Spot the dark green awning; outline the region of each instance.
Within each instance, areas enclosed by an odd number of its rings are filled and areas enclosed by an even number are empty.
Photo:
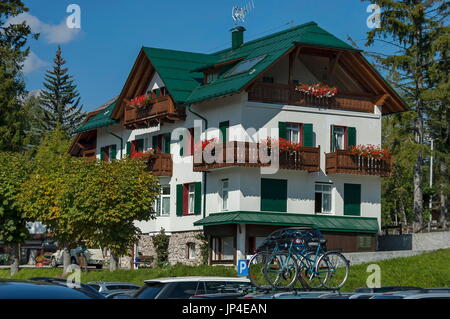
[[[269,225],[294,226],[313,227],[322,231],[356,232],[367,233],[377,233],[379,229],[377,218],[357,217],[335,216],[287,213],[269,212],[250,212],[238,211],[236,212],[214,213],[194,223],[195,226],[209,226],[227,224],[246,224]]]
[[[116,105],[115,101],[109,105],[78,128],[75,132],[75,133],[79,133],[92,130],[99,128],[108,126],[116,123],[119,121],[111,119],[110,117]]]

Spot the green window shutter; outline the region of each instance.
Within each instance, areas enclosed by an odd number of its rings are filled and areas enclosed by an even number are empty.
[[[183,186],[182,184],[178,184],[176,187],[176,215],[178,216],[182,216],[183,214]]]
[[[227,142],[228,140],[228,133],[227,133],[229,126],[229,121],[227,121],[219,123],[219,128],[221,133],[222,139],[221,141],[223,142]]]
[[[334,125],[331,125],[330,130],[331,134],[330,132],[331,138],[331,152],[335,152],[335,148],[336,144],[334,130]]]
[[[100,152],[100,160],[103,161],[104,161],[104,157],[105,149],[104,147],[101,147]]]
[[[348,147],[356,146],[356,128],[354,127],[348,127],[347,129]]]
[[[131,154],[132,143],[131,142],[127,142],[126,149],[126,153],[129,157]]]
[[[136,151],[138,152],[142,152],[144,149],[144,139],[138,139],[135,141],[136,145]]]
[[[359,184],[344,184],[344,215],[356,216],[360,216],[361,214],[361,185]]]
[[[271,179],[261,179],[261,211],[266,211],[287,212],[287,180]]]
[[[195,193],[194,210],[194,214],[196,215],[200,215],[201,213],[201,207],[202,203],[201,198],[202,200],[202,195],[201,182],[196,182],[194,187],[195,189]]]
[[[184,156],[184,136],[182,135],[181,134],[179,139],[180,143],[180,150],[179,154],[180,156]]]
[[[312,147],[314,146],[313,139],[313,124],[303,124],[303,146]]]
[[[171,140],[171,133],[167,133],[165,134],[164,135],[164,140],[165,144],[164,149],[165,147],[165,151],[164,153],[168,154],[172,153],[170,152]]]
[[[286,123],[284,122],[280,122],[278,123],[279,131],[279,138],[285,139],[287,138]]]
[[[114,160],[116,160],[117,150],[116,145],[111,145],[109,149],[110,151],[110,156],[109,156],[111,161]]]

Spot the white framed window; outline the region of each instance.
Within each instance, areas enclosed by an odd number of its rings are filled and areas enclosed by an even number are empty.
[[[195,243],[187,243],[187,259],[188,259],[192,260],[196,258],[196,247]]]
[[[188,187],[188,214],[193,214],[195,213],[194,209],[195,205],[195,184],[189,184]]]
[[[328,214],[332,213],[332,186],[331,184],[323,183],[316,183],[315,186],[315,213],[321,213]]]
[[[286,123],[286,136],[288,141],[295,143],[300,143],[301,125],[302,124],[294,123]]]
[[[228,206],[229,188],[229,183],[228,179],[225,179],[221,180],[221,195],[220,193],[221,201],[221,210],[224,211],[228,210]]]
[[[156,212],[157,216],[169,216],[170,214],[170,187],[169,185],[165,185],[161,187],[161,193],[156,202]]]
[[[343,127],[334,127],[334,129],[333,136],[335,145],[335,149],[342,150],[346,149],[345,148],[345,128]]]

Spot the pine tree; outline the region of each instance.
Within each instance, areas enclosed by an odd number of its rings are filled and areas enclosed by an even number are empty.
[[[427,119],[429,115],[430,105],[424,98],[425,92],[434,86],[429,80],[430,76],[430,67],[436,64],[436,53],[433,49],[433,44],[437,36],[436,30],[441,28],[443,22],[442,17],[447,14],[448,4],[445,0],[366,0],[381,7],[381,21],[380,28],[373,29],[368,33],[367,42],[369,46],[378,40],[384,43],[390,43],[395,51],[393,55],[378,56],[378,60],[390,74],[390,78],[394,78],[396,87],[402,92],[414,115],[410,123],[414,134],[414,144],[411,149],[415,154],[413,169],[413,205],[414,231],[420,231],[423,227],[423,217],[424,207],[423,203],[424,171],[423,167],[425,156],[429,150],[427,146],[428,128]]]
[[[82,106],[79,106],[80,102],[80,96],[72,76],[68,74],[68,69],[63,66],[67,63],[61,56],[61,48],[58,47],[54,61],[53,69],[46,72],[44,84],[45,89],[41,91],[39,98],[43,116],[41,120],[41,124],[46,131],[53,131],[59,125],[67,134],[71,135],[74,131],[81,123],[85,117],[85,114],[82,110]]]
[[[33,36],[36,40],[39,35],[32,34],[30,27],[24,22],[20,24],[14,24],[4,25],[8,18],[16,16],[28,10],[20,0],[2,0],[0,4],[0,151],[22,151],[25,144],[27,144],[25,131],[26,121],[24,106],[22,100],[25,93],[25,85],[21,75],[21,71],[24,62],[29,53],[29,48],[25,48],[28,37]]]

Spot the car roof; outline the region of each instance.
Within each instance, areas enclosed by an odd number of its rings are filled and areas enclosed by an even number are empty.
[[[146,280],[143,282],[148,283],[163,283],[180,282],[203,281],[216,281],[233,282],[250,283],[250,280],[248,278],[230,277],[226,277],[204,276],[190,276],[188,277],[172,277],[158,278]]]
[[[71,289],[62,285],[35,281],[13,280],[8,280],[0,279],[0,299],[91,299],[93,298],[79,290]]]
[[[450,293],[442,292],[444,293],[425,293],[410,295],[405,297],[404,299],[418,299],[437,298],[446,298],[450,299]]]

